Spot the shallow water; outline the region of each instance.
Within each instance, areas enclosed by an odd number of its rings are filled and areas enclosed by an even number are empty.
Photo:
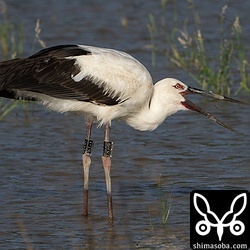
[[[95,145],[90,173],[89,199],[90,203],[90,215],[86,219],[82,215],[83,174],[81,164],[81,151],[84,138],[84,119],[80,115],[70,114],[63,115],[48,111],[38,105],[30,105],[27,119],[20,107],[0,123],[1,138],[0,143],[0,249],[154,249],[189,249],[189,194],[194,189],[249,189],[250,171],[249,164],[250,156],[249,107],[244,105],[216,103],[218,109],[196,98],[196,102],[237,130],[240,134],[234,133],[223,128],[194,112],[180,112],[170,117],[154,132],[138,132],[119,121],[112,122],[111,138],[114,142],[113,164],[111,173],[112,177],[113,201],[115,219],[114,226],[110,227],[107,218],[107,212],[104,177],[100,156],[102,151],[103,129],[93,130]],[[75,1],[69,6],[67,1],[45,1],[8,1],[9,13],[16,21],[24,22],[26,31],[30,38],[24,50],[29,54],[33,39],[31,34],[37,17],[42,19],[42,35],[48,46],[61,43],[81,43],[112,47],[130,52],[150,68],[156,79],[166,75],[166,58],[159,55],[158,60],[165,63],[152,70],[151,63],[150,50],[144,49],[150,42],[146,27],[148,13],[152,10],[159,11],[158,4],[152,1],[146,4],[141,1],[115,1],[106,4],[102,1]],[[161,182],[161,195],[171,195],[171,213],[166,225],[162,225],[161,208],[158,183]],[[220,12],[223,1],[214,5],[209,16],[207,10],[209,6],[198,6],[206,21]],[[231,13],[241,14],[244,23],[248,15],[240,7],[237,1],[230,2]],[[172,68],[167,68],[175,76],[186,82],[190,80],[183,72]],[[120,20],[123,15],[128,19],[128,26],[125,30],[121,28]],[[208,25],[207,30],[213,36],[212,27]],[[249,5],[249,1],[241,1]]]

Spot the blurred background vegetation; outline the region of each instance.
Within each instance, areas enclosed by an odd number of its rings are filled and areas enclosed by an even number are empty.
[[[185,71],[193,80],[199,84],[201,88],[215,92],[219,94],[230,96],[250,92],[250,69],[247,56],[248,48],[243,39],[243,30],[241,26],[239,17],[235,16],[233,21],[230,27],[225,23],[228,6],[224,5],[218,12],[219,17],[218,24],[220,28],[220,37],[214,41],[209,40],[203,32],[201,28],[201,17],[197,11],[193,0],[188,0],[188,8],[192,9],[192,22],[183,21],[182,26],[177,21],[179,17],[179,12],[176,7],[172,15],[173,21],[166,20],[166,14],[168,1],[162,0],[159,5],[161,16],[149,13],[147,26],[145,30],[150,38],[151,44],[151,49],[152,65],[156,66],[156,55],[161,52],[170,60],[174,67],[178,67]],[[1,13],[0,26],[0,61],[21,57],[23,53],[24,39],[24,28],[22,24],[14,24],[8,16],[8,7],[5,1],[0,1],[0,9]],[[0,98],[0,120],[19,105],[23,106],[27,114],[27,103]],[[40,37],[41,30],[39,18],[34,25],[34,40],[33,45],[38,44],[40,48],[46,47],[45,43]],[[218,43],[214,45],[217,51],[211,51],[211,42]],[[122,17],[120,22],[123,24],[125,19],[127,25],[126,19]],[[191,22],[193,28],[189,28]]]
[[[248,48],[243,39],[243,31],[241,26],[239,17],[235,16],[230,28],[225,21],[228,5],[224,5],[220,11],[218,25],[220,28],[220,36],[216,45],[216,51],[211,51],[211,42],[201,29],[201,18],[195,7],[194,0],[188,0],[190,9],[192,9],[193,17],[192,23],[195,26],[191,34],[189,28],[187,21],[184,21],[182,27],[177,27],[178,11],[176,7],[173,16],[173,25],[170,27],[166,25],[170,21],[165,19],[167,1],[161,1],[162,16],[156,16],[149,14],[148,30],[151,38],[152,46],[152,64],[156,65],[155,54],[161,52],[166,54],[170,59],[173,64],[187,72],[203,89],[208,89],[217,93],[228,96],[250,91],[250,67],[247,57]],[[165,48],[160,48],[159,44],[165,44]],[[237,80],[239,77],[240,81]]]

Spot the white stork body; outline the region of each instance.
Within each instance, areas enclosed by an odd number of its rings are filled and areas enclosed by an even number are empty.
[[[74,100],[63,101],[59,100],[51,100],[46,104],[53,110],[61,112],[72,111],[83,111],[88,117],[91,115],[93,119],[98,121],[100,126],[107,123],[116,118],[120,118],[128,122],[128,118],[141,111],[145,105],[148,107],[148,103],[154,91],[152,79],[146,68],[137,60],[126,53],[114,50],[94,47],[90,46],[80,46],[80,48],[91,52],[91,55],[86,55],[74,57],[69,57],[69,59],[76,59],[75,64],[80,67],[80,73],[71,76],[75,82],[79,82],[86,77],[89,76],[93,77],[93,82],[99,87],[103,88],[103,92],[109,96],[119,101],[118,105],[100,105],[99,103],[91,102],[85,102]],[[133,123],[129,123],[130,126],[134,127]],[[144,130],[146,129],[136,127],[140,130]]]
[[[109,140],[109,132],[111,120],[118,118],[123,120],[129,125],[138,130],[152,130],[156,128],[170,115],[180,110],[191,109],[197,111],[225,127],[234,130],[185,98],[184,95],[190,92],[196,93],[228,101],[239,102],[232,99],[189,87],[178,80],[171,78],[166,78],[153,85],[152,79],[147,69],[138,61],[127,53],[109,49],[78,45],[60,45],[45,49],[27,58],[5,61],[0,63],[0,96],[8,98],[33,100],[38,101],[49,108],[59,112],[80,111],[85,114],[87,121],[87,130],[83,156],[84,180],[84,215],[88,214],[88,174],[91,161],[90,157],[93,144],[91,137],[92,121],[98,121],[100,125],[105,125],[104,148],[102,159],[105,173],[109,210],[109,218],[113,219],[111,192],[111,182],[110,175],[112,144]]]
[[[78,48],[91,53],[92,54],[65,57],[66,59],[76,61],[73,67],[78,66],[81,71],[75,75],[70,76],[72,80],[77,84],[87,77],[92,78],[92,84],[103,89],[103,93],[110,98],[118,101],[117,105],[105,105],[94,100],[92,102],[73,99],[64,99],[53,97],[53,93],[50,95],[45,95],[41,93],[19,90],[17,90],[17,96],[23,97],[24,99],[28,96],[37,99],[49,108],[58,112],[77,111],[84,112],[86,117],[99,122],[99,126],[106,124],[112,120],[118,118],[124,120],[127,124],[136,129],[142,131],[155,129],[164,121],[166,117],[177,111],[176,106],[169,106],[172,104],[166,96],[164,89],[164,85],[169,85],[171,79],[165,79],[154,86],[152,79],[147,69],[137,60],[126,53],[110,49],[99,48],[90,46],[79,46]],[[159,103],[161,94],[166,103]],[[187,110],[183,105],[179,105],[180,109]],[[177,81],[172,78],[173,84]]]

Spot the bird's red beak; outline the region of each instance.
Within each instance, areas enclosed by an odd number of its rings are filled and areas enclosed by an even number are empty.
[[[182,105],[186,107],[188,109],[193,110],[200,113],[205,116],[222,126],[234,132],[236,132],[234,129],[228,126],[217,118],[215,117],[211,114],[207,112],[203,109],[197,105],[193,103],[189,100],[185,98],[185,101],[182,102]],[[206,92],[206,91],[190,87],[188,87],[187,90],[186,90],[181,93],[184,97],[184,95],[194,93],[202,95],[208,97],[212,98],[226,101],[236,103],[247,104],[241,101],[224,96],[218,95],[211,92]]]

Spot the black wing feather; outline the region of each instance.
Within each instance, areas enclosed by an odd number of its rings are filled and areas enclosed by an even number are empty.
[[[119,96],[113,96],[112,93],[105,93],[104,86],[106,84],[99,79],[96,79],[92,76],[88,76],[77,82],[72,79],[72,76],[77,75],[80,71],[79,65],[75,64],[76,59],[67,59],[67,57],[74,56],[91,55],[91,52],[83,49],[75,45],[60,45],[45,49],[27,58],[21,59],[15,59],[3,62],[0,63],[0,96],[9,98],[13,98],[15,90],[28,91],[36,93],[40,93],[57,98],[66,99],[73,99],[103,105],[114,105],[119,103]],[[18,100],[18,95],[14,97]],[[28,96],[27,99],[31,99]]]
[[[48,57],[52,57],[63,58],[72,56],[91,55],[91,52],[83,49],[81,48],[77,45],[72,45],[60,45],[47,48],[41,50],[35,54],[29,57],[30,59],[39,58],[44,57],[42,56]]]

